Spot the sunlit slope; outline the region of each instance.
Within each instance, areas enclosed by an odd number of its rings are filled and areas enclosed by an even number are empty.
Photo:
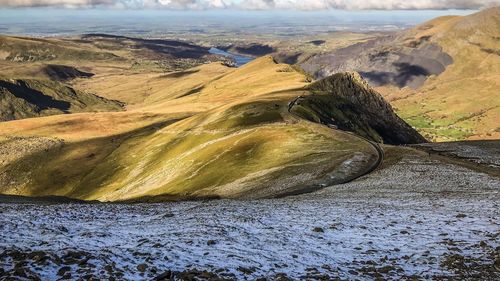
[[[496,7],[466,17],[447,17],[439,18],[419,26],[407,33],[408,41],[425,39],[440,44],[445,52],[452,56],[453,64],[449,65],[443,73],[436,77],[431,77],[419,90],[399,89],[388,87],[378,89],[389,99],[403,118],[426,135],[437,140],[480,139],[500,139],[500,16],[500,8]]]
[[[168,195],[176,197],[207,196],[234,197],[264,195],[271,196],[304,185],[326,181],[329,173],[333,174],[342,162],[351,158],[358,153],[367,158],[360,160],[368,161],[374,152],[370,146],[342,133],[334,134],[331,130],[316,124],[286,123],[281,114],[272,104],[246,104],[238,110],[239,118],[225,116],[206,123],[207,115],[193,117],[164,128],[145,138],[121,146],[82,181],[76,192],[70,195],[81,198],[107,200],[128,199],[146,196]],[[87,186],[100,186],[99,190],[86,189]],[[111,173],[100,173],[102,169],[110,169]]]
[[[76,80],[73,84],[75,88],[98,94],[103,97],[124,102],[129,110],[143,107],[146,105],[178,98],[198,91],[207,83],[219,76],[225,73],[230,69],[220,63],[212,63],[183,71],[168,73],[163,73],[144,71],[106,71],[96,74],[93,78]]]
[[[28,196],[59,195],[88,200],[117,201],[126,200],[160,200],[213,197],[232,198],[260,198],[307,191],[324,185],[343,181],[364,173],[375,164],[378,154],[374,147],[362,138],[289,114],[289,103],[297,97],[310,95],[307,78],[287,65],[275,63],[271,57],[263,57],[239,69],[228,69],[221,73],[218,64],[212,78],[205,81],[196,92],[189,87],[175,95],[167,91],[154,93],[155,102],[149,103],[150,95],[127,112],[65,115],[0,123],[0,151],[8,160],[0,164],[0,192]],[[200,69],[179,77],[178,82],[187,85],[203,81],[197,75],[209,70]],[[27,147],[22,151],[13,151],[8,148],[20,146]]]

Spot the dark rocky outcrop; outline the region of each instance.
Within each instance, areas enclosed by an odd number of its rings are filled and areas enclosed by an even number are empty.
[[[233,52],[238,54],[254,56],[262,56],[270,54],[276,52],[275,48],[266,44],[253,43],[247,44],[248,43],[244,43],[240,44],[234,44],[226,46],[220,46],[216,47],[218,48],[225,51]]]
[[[0,121],[4,121],[49,115],[67,113],[91,111],[117,111],[122,110],[122,104],[116,101],[112,101],[92,94],[79,91],[56,81],[27,79],[9,80],[11,79],[4,80],[0,79]]]
[[[64,65],[49,64],[43,67],[43,72],[52,79],[60,81],[66,81],[71,80],[77,78],[89,78],[95,75],[92,73],[81,71],[73,67]]]
[[[291,104],[290,110],[294,113],[311,121],[328,125],[335,128],[353,132],[368,139],[378,142],[398,145],[399,144],[421,143],[427,141],[417,131],[396,115],[389,103],[384,100],[382,96],[371,88],[361,77],[358,73],[351,73],[339,73],[311,84],[308,88],[313,94],[304,97],[300,97]]]
[[[313,40],[308,43],[312,44],[316,46],[319,46],[324,44],[327,42],[324,40]]]

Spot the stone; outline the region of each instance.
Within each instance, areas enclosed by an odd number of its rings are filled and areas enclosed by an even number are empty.
[[[315,227],[314,229],[313,227],[313,232],[323,233],[324,231],[324,229],[320,227]]]
[[[137,270],[140,272],[145,272],[147,267],[148,266],[144,263],[140,263],[142,264],[137,265]]]
[[[60,268],[57,273],[58,276],[62,276],[67,272],[71,270],[71,267],[69,266],[64,266]]]
[[[164,272],[154,278],[154,280],[159,281],[166,280],[170,280],[172,275],[172,272],[169,270],[168,270]]]

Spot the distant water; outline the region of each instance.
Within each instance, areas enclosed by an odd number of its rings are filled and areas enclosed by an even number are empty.
[[[212,54],[222,55],[228,57],[232,58],[234,59],[236,63],[236,67],[239,67],[255,59],[253,57],[245,56],[228,52],[222,50],[217,48],[212,48],[208,51]]]

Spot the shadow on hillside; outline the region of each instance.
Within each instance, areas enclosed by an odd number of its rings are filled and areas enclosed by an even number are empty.
[[[401,88],[402,88],[408,85],[417,86],[417,87],[421,85],[412,85],[415,80],[420,77],[424,78],[424,80],[431,74],[428,70],[420,66],[407,63],[392,63],[398,69],[394,72],[382,72],[376,71],[364,72],[360,72],[360,75],[364,78],[368,80],[375,86],[380,86],[390,84],[394,84]],[[420,82],[415,84],[421,84]]]
[[[31,89],[26,82],[20,80],[16,80],[17,84],[12,83],[4,81],[0,81],[0,86],[6,89],[15,96],[19,98],[23,99],[32,104],[37,106],[41,110],[49,109],[53,108],[61,110],[67,112],[71,105],[68,101],[57,100],[52,97],[45,94],[37,90]]]
[[[188,58],[199,59],[208,54],[209,48],[199,46],[185,42],[172,40],[160,39],[146,39],[123,36],[104,34],[87,34],[82,36],[82,40],[87,40],[91,41],[98,40],[105,40],[120,44],[123,46],[128,46],[134,49],[147,49],[153,52],[177,58]]]
[[[47,74],[50,77],[55,80],[62,81],[66,81],[71,80],[77,78],[89,78],[95,75],[93,73],[81,71],[73,67],[64,65],[48,64],[50,65],[46,65],[43,69],[43,72]]]
[[[50,198],[57,193],[57,198],[84,198],[89,195],[109,178],[113,176],[113,173],[122,169],[118,161],[110,161],[111,165],[103,170],[102,163],[117,149],[130,139],[145,137],[167,126],[187,118],[187,116],[182,118],[170,119],[154,123],[125,133],[70,143],[29,154],[5,166],[0,166],[0,186],[9,189],[13,183],[29,181],[31,189],[23,191],[31,195]],[[86,183],[86,179],[100,184],[90,186]],[[88,179],[88,175],[92,174],[99,169],[92,179]],[[19,198],[6,198],[2,199],[19,199]]]

